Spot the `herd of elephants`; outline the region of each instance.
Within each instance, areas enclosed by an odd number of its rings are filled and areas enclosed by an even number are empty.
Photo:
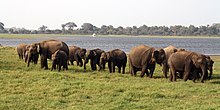
[[[132,76],[136,76],[137,71],[141,71],[141,77],[144,77],[145,74],[151,78],[152,78],[156,65],[156,63],[162,66],[163,68],[162,70],[165,78],[167,78],[167,74],[170,70],[170,81],[176,81],[177,77],[182,79],[186,82],[189,78],[194,81],[198,78],[200,78],[202,83],[207,79],[212,79],[212,74],[214,61],[209,56],[199,53],[190,51],[180,48],[173,46],[169,46],[165,48],[161,49],[156,49],[156,48],[144,45],[140,45],[132,48],[127,56],[124,51],[118,49],[114,49],[106,52],[98,48],[96,49],[88,50],[75,46],[68,46],[65,42],[57,40],[46,40],[28,45],[22,43],[17,46],[17,51],[20,59],[24,59],[28,67],[32,63],[37,64],[38,59],[39,55],[41,60],[41,68],[48,69],[47,59],[52,59],[52,65],[51,70],[55,70],[57,67],[59,72],[62,68],[68,70],[68,65],[72,64],[75,60],[78,66],[84,66],[84,69],[86,69],[86,65],[90,59],[91,70],[97,70],[97,64],[100,70],[105,70],[105,64],[108,63],[109,72],[114,74],[116,65],[118,68],[118,72],[121,73],[121,67],[123,75],[125,72],[125,68],[128,60],[129,67],[129,71]]]

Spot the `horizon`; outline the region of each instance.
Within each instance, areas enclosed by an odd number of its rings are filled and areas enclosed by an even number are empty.
[[[4,28],[12,28],[12,27],[29,29],[31,30],[35,30],[44,25],[48,27],[48,29],[61,29],[61,25],[68,22],[72,22],[76,23],[77,27],[75,28],[81,28],[82,23],[90,23],[95,26],[100,27],[103,25],[111,25],[114,27],[130,27],[135,26],[139,27],[143,25],[152,26],[166,26],[168,27],[177,25],[188,26],[193,25],[197,27],[200,26],[205,26],[220,22],[220,13],[216,13],[220,8],[218,5],[220,1],[216,0],[151,0],[134,0],[130,1],[122,0],[113,0],[109,1],[97,0],[90,1],[86,0],[46,0],[19,0],[15,1],[11,0],[1,1],[2,7],[1,5],[0,11],[1,15],[0,22],[4,23]]]

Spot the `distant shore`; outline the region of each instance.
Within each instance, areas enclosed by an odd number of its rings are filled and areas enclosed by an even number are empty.
[[[78,36],[87,37],[91,36],[92,38],[92,35],[81,35],[65,34],[0,34],[0,38],[32,38],[47,37],[55,37],[60,36],[58,37],[66,36],[64,37],[68,36],[71,37]],[[220,36],[158,36],[142,35],[137,35],[139,36],[131,35],[96,35],[96,37],[142,37],[157,38],[220,38]]]

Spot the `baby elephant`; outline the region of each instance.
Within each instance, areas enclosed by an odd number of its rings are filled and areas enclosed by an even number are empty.
[[[68,70],[68,63],[67,65],[68,58],[67,54],[63,51],[62,50],[58,50],[53,54],[52,55],[52,65],[51,72],[54,68],[55,70],[57,65],[58,67],[58,71],[62,70],[61,69],[61,66],[63,66],[63,71],[64,69]]]
[[[123,75],[125,73],[125,69],[127,61],[127,57],[125,52],[119,49],[115,49],[107,52],[103,52],[101,55],[100,60],[100,65],[102,65],[102,68],[104,71],[105,67],[105,63],[108,63],[109,72],[111,73],[113,72],[114,74],[115,70],[115,66],[119,67],[118,68],[118,72],[121,73],[121,68],[122,66],[122,71]]]

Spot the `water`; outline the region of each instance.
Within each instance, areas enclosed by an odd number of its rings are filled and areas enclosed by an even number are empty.
[[[35,42],[39,42],[43,40],[52,39],[56,39],[61,40],[65,42],[70,46],[75,45],[83,48],[90,49],[99,48],[108,51],[112,49],[118,48],[128,53],[132,47],[142,44],[150,46],[157,48],[164,48],[170,45],[171,45],[188,50],[210,55],[220,55],[220,38],[156,38],[136,37],[89,37],[83,36],[75,37],[65,37],[60,37],[40,38],[29,38],[23,39],[19,38],[5,39],[0,38],[0,43],[4,46],[9,46],[16,47],[18,44],[23,43],[30,44]]]

